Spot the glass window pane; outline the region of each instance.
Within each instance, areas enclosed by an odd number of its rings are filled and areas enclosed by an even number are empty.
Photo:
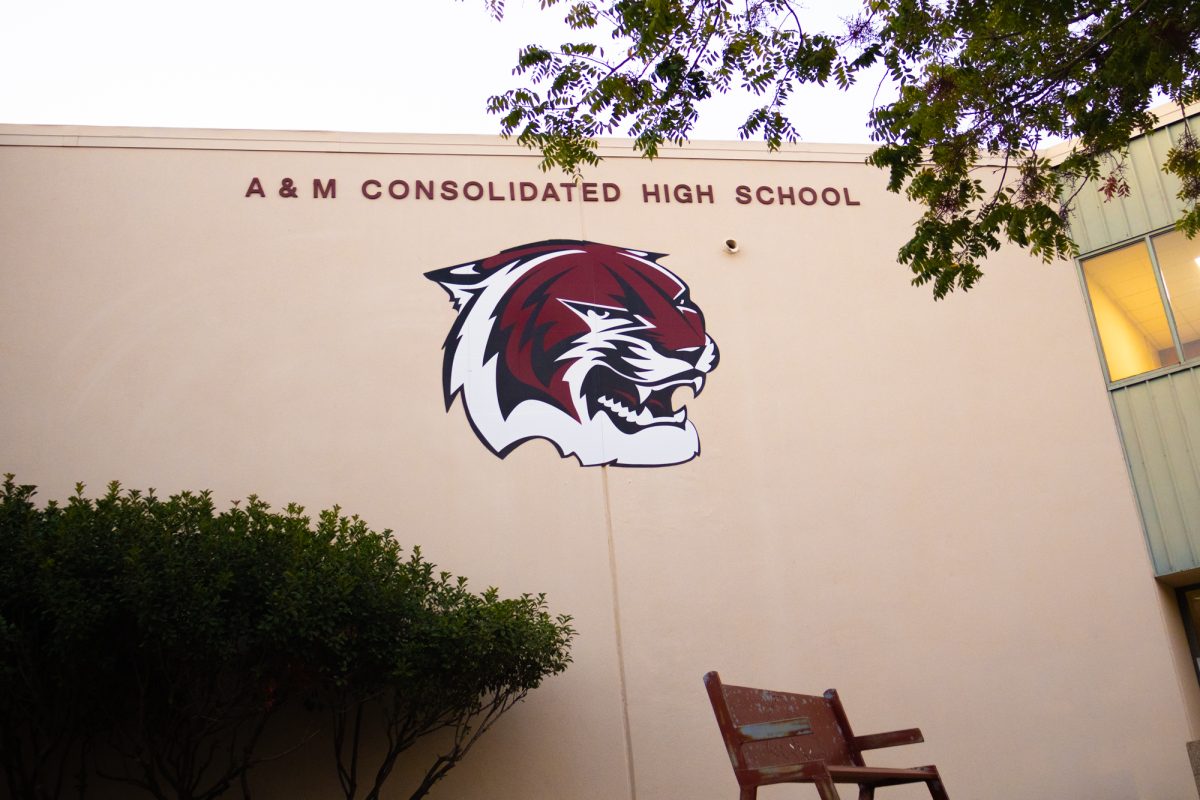
[[[1083,261],[1083,269],[1111,380],[1115,381],[1165,366],[1177,364],[1178,360],[1147,248],[1143,242]]]
[[[1154,237],[1153,242],[1156,256],[1162,273],[1186,360],[1200,358],[1200,238],[1189,240],[1181,233],[1174,231]]]

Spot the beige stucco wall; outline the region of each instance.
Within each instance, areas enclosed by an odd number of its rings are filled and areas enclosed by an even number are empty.
[[[893,261],[914,214],[853,147],[805,147],[772,157],[744,145],[706,145],[647,164],[614,147],[588,178],[621,186],[619,203],[366,200],[357,188],[366,180],[546,181],[533,156],[492,139],[0,127],[0,467],[58,497],[81,479],[97,490],[110,479],[166,491],[208,487],[223,501],[256,492],[276,504],[343,505],[481,587],[547,592],[555,610],[573,613],[580,632],[573,665],[505,719],[434,794],[459,799],[734,798],[736,788],[699,679],[710,668],[730,682],[809,692],[837,686],[860,733],[920,725],[928,743],[876,755],[874,764],[938,764],[955,798],[1195,798],[1184,742],[1197,737],[1194,676],[1188,676],[1169,602],[1153,579],[1077,279],[1070,264],[1046,266],[1008,249],[988,261],[987,279],[973,292],[935,304]],[[704,450],[695,462],[656,469],[583,468],[537,440],[501,460],[488,453],[467,424],[460,403],[443,407],[441,347],[455,313],[424,272],[549,238],[579,238],[669,253],[661,262],[687,280],[722,356],[701,397],[687,402]],[[738,205],[737,184],[845,187],[859,207]],[[264,770],[278,797],[327,798],[334,778],[322,749],[302,764]],[[643,204],[641,183],[712,185],[713,204]],[[337,199],[312,199],[311,179],[337,178]],[[298,181],[299,199],[276,196],[282,178]],[[268,197],[244,197],[252,176],[261,178]],[[785,786],[761,797],[807,796]],[[721,249],[730,236],[742,245],[736,256]]]

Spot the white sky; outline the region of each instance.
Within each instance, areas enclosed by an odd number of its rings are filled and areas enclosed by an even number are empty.
[[[510,0],[503,23],[488,17],[481,0],[348,0],[338,3],[303,0],[207,0],[201,4],[143,0],[4,0],[0,7],[0,123],[21,123],[438,133],[498,133],[498,120],[485,112],[486,97],[517,85],[511,74],[518,47],[533,41],[556,44],[572,37],[561,25],[561,10],[539,11],[536,0]],[[832,87],[805,89],[791,103],[792,117],[804,142],[868,142],[866,119],[876,89],[873,81],[843,93]],[[692,137],[698,139],[731,139],[753,100],[744,94],[710,101]],[[817,27],[830,26],[860,4],[854,0],[811,1],[806,16]]]

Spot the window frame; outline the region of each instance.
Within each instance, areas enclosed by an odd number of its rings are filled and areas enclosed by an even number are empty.
[[[1176,230],[1173,224],[1078,255],[1074,260],[1103,376],[1108,388],[1112,390],[1147,381],[1187,369],[1195,368],[1200,362],[1200,357],[1185,359],[1174,313],[1153,241],[1154,237]],[[1177,358],[1177,363],[1116,380],[1112,380],[1082,262],[1102,255],[1139,244],[1143,244],[1147,251]]]

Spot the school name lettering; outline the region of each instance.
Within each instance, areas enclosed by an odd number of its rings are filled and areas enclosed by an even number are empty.
[[[421,179],[380,179],[370,178],[354,184],[351,193],[361,199],[386,203],[395,201],[557,203],[614,203],[624,201],[640,202],[644,204],[716,204],[720,198],[742,205],[858,206],[862,203],[853,197],[850,188],[842,186],[752,185],[739,184],[732,189],[719,191],[711,184],[642,183],[632,191],[612,182],[496,181]],[[267,199],[273,195],[283,199],[298,199],[311,196],[302,182],[291,178],[280,178],[278,186],[269,190],[256,175],[250,179],[243,197]],[[311,199],[334,200],[340,196],[337,178],[312,178]]]

